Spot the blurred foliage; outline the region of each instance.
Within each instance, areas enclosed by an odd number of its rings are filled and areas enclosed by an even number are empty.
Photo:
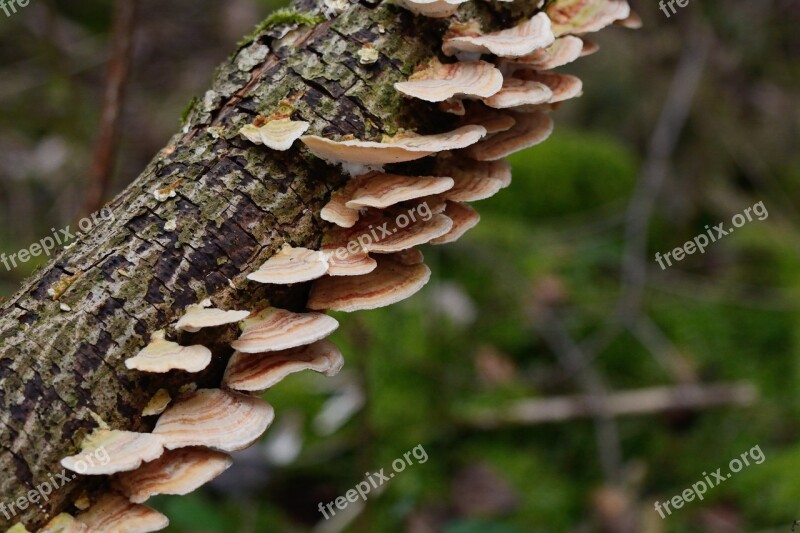
[[[627,487],[623,508],[639,518],[639,531],[784,531],[800,513],[798,401],[793,393],[800,382],[798,290],[800,286],[800,157],[797,153],[800,6],[794,1],[734,2],[734,6],[694,2],[669,20],[652,3],[636,2],[647,26],[638,32],[611,30],[598,37],[602,52],[563,69],[585,79],[585,96],[555,112],[557,131],[547,143],[513,156],[514,185],[479,205],[483,222],[455,245],[424,250],[435,277],[421,295],[391,308],[344,317],[334,339],[347,356],[346,370],[334,380],[312,375],[294,375],[264,396],[277,408],[276,424],[260,445],[240,454],[233,468],[209,487],[186,497],[158,497],[152,503],[171,517],[173,532],[308,531],[322,520],[317,503],[328,503],[421,443],[430,460],[409,467],[368,499],[365,509],[344,531],[475,532],[616,531],[601,518],[609,509],[592,420],[485,430],[466,422],[477,410],[499,408],[517,399],[576,394],[582,389],[537,332],[535,308],[555,290],[564,324],[575,339],[590,339],[604,328],[619,298],[624,215],[686,35],[701,18],[717,40],[650,231],[645,311],[669,342],[671,353],[697,382],[750,381],[761,393],[752,408],[725,407],[701,412],[677,412],[618,419]],[[0,252],[11,253],[76,219],[97,120],[110,11],[108,2],[35,1],[13,20],[0,20]],[[144,0],[115,186],[122,189],[176,129],[180,111],[192,96],[201,96],[214,65],[277,4],[239,0],[229,2]],[[677,377],[634,336],[625,332],[606,345],[591,366],[616,391],[675,384]],[[769,209],[769,219],[752,223],[663,272],[652,259],[759,201]],[[767,461],[749,467],[662,521],[652,508],[757,444]],[[0,294],[10,294],[35,264],[10,272],[0,267]],[[298,450],[298,456],[282,461],[275,450]]]

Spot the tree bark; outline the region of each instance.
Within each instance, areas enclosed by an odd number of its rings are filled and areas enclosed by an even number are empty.
[[[393,83],[406,79],[418,62],[440,53],[441,38],[450,22],[413,16],[395,5],[352,4],[334,19],[301,25],[298,14],[272,17],[216,71],[211,89],[191,107],[182,129],[127,189],[109,204],[94,228],[28,280],[0,310],[0,469],[3,473],[0,483],[0,527],[22,522],[33,531],[59,512],[69,509],[80,494],[104,481],[80,476],[54,491],[48,498],[21,510],[15,502],[62,471],[59,460],[77,452],[82,439],[103,421],[113,428],[149,432],[157,417],[142,417],[142,410],[158,388],[168,388],[173,398],[184,385],[218,386],[235,332],[232,327],[225,335],[189,334],[180,341],[206,344],[216,353],[213,365],[198,376],[176,371],[162,376],[127,370],[123,362],[145,346],[153,333],[175,322],[186,307],[208,297],[221,309],[254,309],[267,303],[292,310],[304,309],[308,284],[286,287],[258,286],[244,277],[286,244],[318,249],[326,224],[318,214],[332,191],[346,179],[341,172],[311,155],[298,143],[289,151],[277,152],[249,144],[237,132],[257,116],[291,109],[294,119],[311,122],[310,133],[336,138],[346,135],[375,141],[402,128],[424,132],[443,131],[455,121],[428,104],[405,99],[393,89]],[[501,3],[478,2],[461,7],[461,17],[479,17],[487,28],[507,27],[536,9]],[[377,63],[362,66],[357,52],[367,44],[381,52]],[[322,6],[303,0],[292,8],[306,16],[318,16]],[[9,502],[17,512],[6,516]]]

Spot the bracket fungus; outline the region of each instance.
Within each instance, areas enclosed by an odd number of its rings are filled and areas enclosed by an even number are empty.
[[[631,12],[629,4],[626,0],[558,0],[547,7],[546,12],[553,24],[553,32],[557,37],[566,34],[582,34],[598,31],[619,20],[624,20],[628,18]]]
[[[418,177],[374,172],[369,174],[354,178],[355,186],[349,200],[344,204],[349,209],[359,209],[367,207],[378,208],[386,208],[408,200],[412,200],[444,192],[450,189],[455,184],[450,177],[438,177],[426,176]]]
[[[511,167],[505,160],[491,161],[469,161],[454,156],[443,161],[437,165],[437,170],[452,176],[455,182],[454,187],[442,195],[443,199],[459,202],[468,202],[482,200],[492,197],[500,190],[509,186],[511,182]]]
[[[460,4],[464,3],[468,0],[396,0],[397,4],[415,14],[433,18],[446,18],[455,14],[458,9]]]
[[[528,81],[537,82],[546,85],[552,92],[552,96],[549,102],[556,103],[580,96],[582,92],[583,85],[581,80],[575,76],[550,72],[540,72],[532,70],[523,70],[515,73],[515,77]]]
[[[473,102],[469,107],[461,121],[464,124],[477,124],[484,127],[489,135],[507,130],[513,127],[516,121],[512,115],[503,111],[489,107],[479,102]]]
[[[445,244],[453,242],[459,239],[465,233],[479,223],[480,219],[479,213],[468,205],[455,202],[448,202],[445,213],[453,222],[452,229],[446,234],[429,242],[438,245]]]
[[[262,144],[274,150],[281,151],[289,150],[295,141],[301,137],[307,131],[310,126],[309,122],[297,121],[293,121],[288,118],[277,118],[260,125],[248,124],[240,129],[240,134],[254,144]]]
[[[504,80],[503,89],[491,97],[482,100],[487,106],[498,109],[502,109],[511,108],[528,105],[536,105],[549,102],[553,97],[553,93],[549,87],[543,83],[508,77]]]
[[[357,209],[348,208],[345,204],[349,201],[356,186],[356,179],[350,181],[342,188],[333,192],[328,202],[321,210],[320,217],[324,220],[345,228],[352,227],[357,221],[359,217],[359,213]]]
[[[345,247],[335,243],[323,245],[323,251],[329,254],[329,264],[328,275],[333,276],[357,276],[367,274],[371,272],[377,267],[377,263],[367,252],[362,249],[358,248],[352,251]]]
[[[165,340],[165,332],[161,331],[154,334],[150,344],[133,357],[126,360],[125,364],[127,368],[146,372],[163,373],[176,369],[191,372],[198,372],[206,368],[212,360],[212,352],[203,345],[196,345],[184,347],[174,342]]]
[[[378,166],[386,164],[413,161],[443,151],[464,148],[476,143],[487,134],[482,126],[471,125],[461,127],[449,132],[429,135],[404,134],[390,139],[386,142],[362,141],[355,140],[335,141],[320,136],[304,136],[300,138],[314,155],[334,164],[346,164],[350,169]]]
[[[161,530],[169,526],[169,519],[160,513],[148,507],[133,503],[118,493],[106,493],[86,511],[76,516],[77,520],[85,525],[89,531],[123,533],[144,533]]]
[[[338,322],[332,317],[319,313],[298,313],[276,308],[267,308],[245,321],[244,329],[239,339],[232,343],[233,349],[246,353],[256,353],[283,350],[309,344],[326,337],[338,328]]]
[[[535,51],[525,56],[503,60],[501,64],[503,65],[504,71],[513,70],[518,67],[530,68],[540,70],[550,70],[573,62],[581,57],[583,53],[585,45],[584,40],[579,37],[570,35],[566,35],[557,39],[550,46]]]
[[[223,385],[234,390],[246,392],[264,392],[284,379],[288,375],[305,370],[312,370],[330,377],[339,373],[344,364],[344,359],[342,353],[334,344],[327,340],[321,340],[312,344],[282,351],[259,354],[244,354],[236,351],[229,361],[223,381]]]
[[[270,284],[290,284],[308,281],[318,278],[327,273],[329,266],[328,261],[324,253],[300,247],[294,248],[289,245],[285,245],[280,251],[268,260],[257,270],[247,276],[248,279],[259,283]]]
[[[495,135],[463,151],[467,156],[480,161],[492,161],[500,159],[512,153],[540,143],[547,139],[553,131],[553,122],[549,115],[541,111],[536,111],[532,113],[520,113],[515,115],[516,125],[507,131]]]
[[[142,504],[152,496],[165,494],[172,495],[186,495],[220,475],[232,465],[232,458],[227,454],[203,448],[182,448],[165,452],[163,456],[156,460],[145,464],[137,470],[120,474],[115,477],[113,485],[133,503]]]
[[[86,475],[107,475],[136,469],[144,462],[156,459],[162,455],[164,442],[161,437],[150,433],[139,433],[126,431],[99,429],[84,439],[80,453],[62,459],[61,463],[66,469]],[[100,455],[106,458],[101,460]]]
[[[518,57],[527,55],[537,49],[548,46],[554,42],[555,37],[551,28],[551,21],[545,13],[540,12],[528,20],[512,28],[490,33],[483,34],[478,23],[473,21],[464,24],[460,23],[453,23],[444,38],[442,49],[446,55],[451,56],[459,52],[486,54],[492,54],[502,57]]]
[[[501,73],[493,64],[483,61],[465,61],[447,64],[442,64],[437,58],[433,58],[423,68],[418,70],[410,77],[408,81],[395,83],[394,87],[403,94],[429,102],[441,102],[457,96],[480,97],[490,97],[499,91],[503,84],[503,77]]]
[[[307,306],[312,309],[351,312],[385,307],[410,297],[421,289],[430,280],[431,271],[425,264],[406,265],[389,255],[377,258],[378,266],[374,271],[364,276],[346,277],[323,277],[313,283]]]
[[[209,298],[199,304],[189,306],[184,315],[177,323],[175,327],[178,331],[197,332],[203,328],[214,327],[238,322],[246,318],[251,313],[248,311],[225,311],[220,309],[212,308],[212,303]]]
[[[272,423],[274,416],[274,409],[261,399],[222,389],[201,389],[179,401],[165,411],[159,419],[152,433],[163,437],[165,448],[169,450],[197,446],[203,446],[225,452],[237,451],[246,448],[255,442]]]

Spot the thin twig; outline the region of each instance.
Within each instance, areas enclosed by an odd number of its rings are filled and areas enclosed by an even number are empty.
[[[579,418],[595,417],[599,414],[608,414],[613,417],[649,414],[682,410],[700,410],[715,407],[735,405],[744,407],[752,405],[758,398],[757,390],[750,382],[728,384],[682,385],[671,387],[658,387],[613,393],[603,398],[602,406],[595,396],[587,395],[554,397],[542,399],[522,400],[498,409],[488,409],[477,412],[465,418],[467,424],[485,429],[489,429],[509,425],[527,425],[545,423],[558,423]]]
[[[93,155],[83,210],[88,213],[99,210],[108,192],[115,162],[124,95],[129,73],[134,39],[136,9],[138,0],[116,0],[112,33],[112,51],[108,66],[106,85],[103,98],[100,131]]]

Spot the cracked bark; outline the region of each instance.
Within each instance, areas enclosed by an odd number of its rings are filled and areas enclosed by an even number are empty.
[[[258,114],[269,115],[288,102],[294,107],[293,119],[311,122],[309,133],[334,137],[351,134],[360,139],[377,140],[402,128],[431,133],[453,125],[454,117],[433,111],[430,105],[402,98],[391,85],[408,77],[417,63],[439,52],[448,21],[416,18],[394,5],[352,5],[340,16],[312,27],[300,25],[280,40],[288,25],[265,28],[217,70],[211,90],[192,107],[182,128],[131,185],[108,205],[114,221],[103,221],[26,282],[0,310],[0,472],[0,528],[22,521],[33,531],[70,506],[83,490],[95,490],[105,480],[80,477],[55,489],[48,499],[19,508],[27,492],[61,473],[60,459],[76,452],[84,436],[98,426],[94,414],[116,429],[150,431],[157,417],[142,418],[141,411],[158,388],[167,388],[173,397],[186,383],[218,387],[236,331],[189,334],[182,341],[207,344],[215,353],[214,363],[199,376],[175,372],[160,377],[127,370],[123,361],[145,346],[154,332],[176,321],[185,307],[209,296],[221,308],[253,309],[266,303],[293,310],[303,310],[309,285],[286,287],[258,286],[244,277],[287,243],[318,249],[325,226],[318,213],[331,193],[345,179],[339,171],[314,158],[298,144],[286,153],[249,145],[236,132]],[[483,2],[462,6],[461,17],[478,17],[490,29],[509,27],[535,8]],[[365,43],[377,48],[381,54],[376,64],[360,65],[357,53]],[[300,11],[320,11],[310,0],[303,0],[294,6]],[[152,192],[173,189],[175,196],[160,202]],[[174,220],[178,229],[168,232],[163,226]]]

